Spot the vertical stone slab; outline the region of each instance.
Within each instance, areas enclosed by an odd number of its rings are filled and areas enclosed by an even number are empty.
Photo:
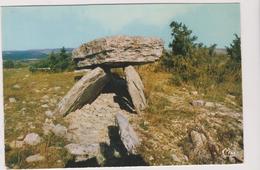
[[[104,72],[104,70],[98,67],[88,72],[74,85],[58,104],[57,108],[54,113],[60,115],[64,116],[73,111],[80,108],[84,105],[93,101],[101,92],[103,88],[108,82],[110,79],[110,75]]]
[[[117,113],[116,116],[116,123],[119,128],[119,134],[124,145],[128,152],[132,154],[137,154],[137,150],[136,149],[140,144],[140,142],[137,135],[129,123],[126,117],[124,117],[121,113]]]
[[[124,70],[126,78],[128,89],[128,91],[130,95],[134,106],[137,113],[141,113],[139,112],[143,110],[147,107],[147,104],[144,93],[144,87],[140,77],[136,70],[135,70],[133,66],[129,66],[124,69]]]

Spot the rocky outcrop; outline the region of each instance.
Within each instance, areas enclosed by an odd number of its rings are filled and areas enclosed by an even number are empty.
[[[112,127],[116,125],[115,124],[114,117],[117,112],[121,111],[119,104],[114,101],[115,95],[114,93],[106,94],[101,93],[95,101],[82,107],[82,108],[68,114],[65,118],[65,120],[69,126],[68,125],[68,130],[66,135],[66,139],[72,143],[88,145],[95,143],[109,143],[110,140],[109,135],[109,131],[108,127]]]
[[[108,149],[109,146],[111,150],[114,146],[113,144],[115,139],[111,139],[111,135],[113,136],[116,128],[115,123],[115,116],[117,112],[127,112],[121,109],[119,103],[115,102],[116,94],[112,93],[101,93],[95,101],[90,104],[87,104],[80,109],[78,109],[64,117],[67,125],[68,123],[67,134],[64,138],[72,144],[66,147],[71,154],[75,156],[75,162],[85,161],[83,160],[89,159],[94,156],[96,157],[98,162],[101,163],[104,161],[102,157],[103,151]],[[112,143],[112,146],[109,145]]]
[[[77,62],[77,66],[80,68],[85,68],[90,67],[90,68],[98,66],[119,67],[124,67],[129,65],[133,65],[149,63],[153,62],[159,59],[162,54],[163,48],[163,42],[161,39],[148,37],[134,36],[113,36],[97,39],[92,41],[81,45],[80,47],[73,50],[72,55],[73,60]]]
[[[105,73],[103,69],[99,68],[97,68],[89,72],[78,81],[58,104],[58,106],[56,110],[55,109],[55,114],[66,116],[68,113],[80,108],[86,104],[92,102],[100,93],[103,88],[107,83],[109,81],[110,77],[107,73]]]
[[[144,88],[143,84],[139,75],[136,71],[133,66],[129,66],[124,69],[125,74],[127,83],[128,91],[130,95],[134,106],[137,113],[138,113],[146,108],[147,105],[146,100],[144,94]]]
[[[140,144],[140,142],[137,135],[129,123],[126,117],[121,114],[122,113],[117,113],[116,116],[116,124],[118,125],[119,129],[119,133],[122,141],[125,147],[129,153],[133,154],[137,154],[137,150],[136,149]]]
[[[205,145],[207,144],[207,140],[204,134],[198,132],[193,130],[193,132],[192,130],[190,134],[191,138],[191,139],[195,149],[201,149]]]

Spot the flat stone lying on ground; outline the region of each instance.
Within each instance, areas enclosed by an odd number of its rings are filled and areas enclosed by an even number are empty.
[[[9,98],[9,102],[11,103],[15,103],[16,101],[16,99],[14,98]]]
[[[94,100],[104,87],[110,79],[110,75],[104,72],[104,70],[100,68],[95,68],[95,69],[87,73],[73,86],[65,96],[58,104],[58,106],[56,110],[55,109],[55,114],[62,115],[64,116],[71,112],[81,108],[84,105]]]
[[[36,145],[40,143],[41,141],[41,140],[40,136],[36,133],[30,133],[26,135],[24,139],[24,142],[29,145]]]
[[[77,111],[72,112],[65,117],[65,120],[68,125],[68,132],[66,135],[66,139],[72,143],[88,145],[95,143],[105,143],[109,144],[110,140],[109,135],[109,127],[115,127],[115,114],[120,111],[122,111],[118,103],[115,102],[114,99],[116,95],[112,93],[101,93],[95,101],[90,104],[87,104],[80,109],[75,110]]]
[[[26,162],[30,163],[33,162],[35,162],[42,161],[46,158],[44,157],[39,154],[34,154],[36,155],[32,155],[26,158]]]
[[[88,145],[78,144],[72,143],[65,146],[65,147],[68,151],[70,154],[75,155],[91,155],[92,152],[92,155],[98,152],[99,150],[99,144],[92,144]]]
[[[46,116],[51,118],[52,116],[53,118],[53,112],[49,110],[44,112],[46,113],[45,114]]]
[[[51,130],[56,136],[63,137],[67,134],[67,128],[65,126],[58,124],[54,126]]]
[[[205,105],[205,101],[203,100],[194,100],[190,103],[194,106],[204,106]]]
[[[129,153],[133,154],[137,154],[137,150],[136,149],[140,144],[140,142],[137,135],[132,127],[129,123],[126,117],[121,114],[122,113],[117,113],[116,116],[116,124],[118,125],[119,129],[119,133],[122,141],[125,147]]]
[[[75,156],[75,162],[79,162],[87,160],[93,157],[97,156],[100,150],[100,148],[99,144],[93,144],[87,145],[71,143],[71,144],[66,145],[65,147],[70,154]]]
[[[15,89],[20,89],[21,88],[20,85],[16,84],[12,87]]]
[[[110,37],[100,38],[81,45],[80,47],[73,50],[72,55],[73,60],[77,61],[77,67],[82,68],[99,66],[118,67],[124,67],[129,65],[133,65],[149,63],[153,62],[157,60],[161,57],[163,49],[163,42],[161,39],[152,37],[132,36],[112,36]]]
[[[127,84],[128,91],[130,95],[134,106],[137,113],[138,113],[143,110],[147,107],[147,103],[144,94],[144,88],[143,84],[139,75],[136,71],[133,66],[127,66],[124,71],[125,73]]]

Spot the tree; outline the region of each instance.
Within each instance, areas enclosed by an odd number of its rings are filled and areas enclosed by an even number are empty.
[[[36,63],[32,64],[29,69],[31,72],[37,71],[38,68],[51,68],[49,69],[53,72],[59,72],[69,70],[73,70],[75,66],[73,62],[72,61],[71,57],[71,53],[67,53],[65,47],[62,47],[58,53],[54,53],[53,51],[49,54],[48,58],[44,59],[41,60]]]
[[[186,56],[190,54],[192,49],[192,48],[196,47],[196,43],[193,43],[198,39],[196,38],[198,37],[190,35],[192,34],[192,30],[189,30],[185,24],[180,23],[173,21],[170,25],[172,31],[171,33],[172,39],[173,37],[171,44],[170,42],[169,46],[172,50],[172,53],[175,55],[179,55]]]
[[[66,59],[68,56],[66,52],[66,51],[65,47],[62,47],[60,51],[60,56],[62,60]]]
[[[230,47],[226,47],[227,53],[231,58],[233,60],[238,63],[242,62],[241,61],[241,50],[240,45],[241,43],[240,38],[237,34],[233,34],[235,35],[235,38],[230,45]]]
[[[14,68],[15,66],[14,62],[11,60],[6,60],[8,61],[4,61],[3,66],[5,68]]]
[[[209,49],[209,55],[211,56],[215,54],[215,51],[217,44],[215,44],[211,45],[208,49]]]

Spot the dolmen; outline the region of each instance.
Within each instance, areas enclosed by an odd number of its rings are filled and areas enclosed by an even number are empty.
[[[127,90],[131,99],[131,102],[134,108],[135,112],[139,114],[147,108],[147,104],[144,92],[144,86],[138,73],[133,66],[146,64],[155,62],[155,61],[159,60],[162,54],[164,45],[161,39],[152,37],[132,36],[112,36],[94,40],[83,44],[78,48],[74,49],[72,52],[72,58],[77,66],[77,70],[89,69],[81,79],[73,86],[59,103],[54,113],[65,117],[65,116],[74,111],[83,107],[84,105],[92,103],[100,94],[105,86],[113,79],[110,69],[113,68],[124,68],[125,79],[127,86]],[[140,143],[135,133],[126,118],[120,114],[115,117],[116,124],[118,125],[121,139],[129,153],[135,153],[135,145],[139,145]]]

